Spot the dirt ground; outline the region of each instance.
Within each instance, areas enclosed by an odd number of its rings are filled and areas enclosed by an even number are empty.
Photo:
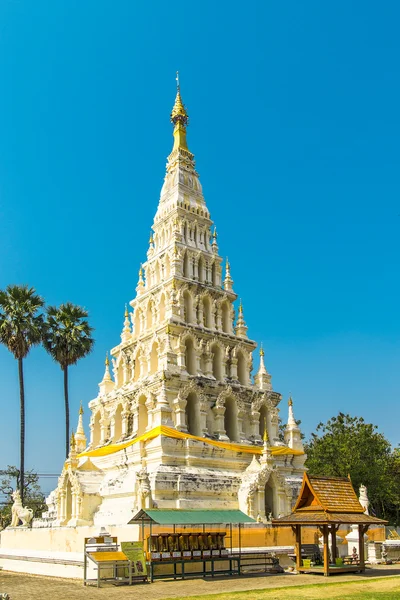
[[[0,592],[8,592],[12,600],[73,600],[77,599],[94,600],[110,599],[115,600],[135,600],[142,595],[148,600],[160,600],[170,598],[185,598],[213,594],[223,594],[218,600],[222,600],[233,592],[256,590],[268,590],[272,593],[260,594],[260,592],[246,595],[246,600],[250,600],[254,597],[275,600],[278,596],[272,592],[279,591],[279,600],[303,598],[308,599],[351,598],[354,593],[364,592],[397,592],[400,599],[400,565],[382,566],[367,570],[363,575],[337,575],[326,579],[318,575],[296,575],[290,574],[274,575],[230,577],[217,578],[157,581],[152,584],[135,584],[131,587],[106,584],[100,589],[90,586],[84,587],[82,581],[47,577],[0,571]],[[312,587],[292,589],[289,588],[311,584]],[[322,588],[321,584],[329,586]],[[236,598],[240,600],[240,593]]]

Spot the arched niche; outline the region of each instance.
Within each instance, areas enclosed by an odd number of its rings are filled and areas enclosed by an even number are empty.
[[[237,367],[238,381],[243,385],[247,385],[248,383],[248,376],[246,359],[241,351],[239,351],[237,355],[237,361],[238,359]]]
[[[138,381],[141,375],[141,359],[140,361],[141,355],[141,350],[139,350],[136,355],[134,362],[133,382],[134,381]]]
[[[209,328],[211,328],[211,302],[209,297],[208,296],[204,296],[202,300],[203,308],[203,323],[204,327]]]
[[[213,263],[211,269],[211,273],[212,285],[215,286],[217,285],[216,266],[215,263]]]
[[[122,415],[123,409],[121,403],[117,408],[114,417],[114,432],[113,441],[116,442],[121,439],[122,435]]]
[[[101,415],[99,411],[95,414],[93,425],[93,440],[92,445],[95,447],[99,445],[101,440],[101,429],[100,425]]]
[[[186,251],[183,260],[183,276],[188,278],[189,276],[189,259],[188,254]]]
[[[159,348],[158,343],[154,342],[151,349],[150,360],[150,374],[156,373],[158,369]]]
[[[236,402],[233,398],[227,398],[225,402],[224,427],[227,435],[231,442],[238,442],[240,441],[238,425],[238,414]]]
[[[148,426],[148,412],[146,404],[147,399],[145,395],[141,395],[138,400],[138,431],[137,435],[140,436],[145,433]]]
[[[221,305],[222,321],[222,328],[223,332],[227,333],[231,333],[231,325],[230,312],[230,308],[227,302],[223,302],[222,307]]]
[[[153,324],[153,305],[152,301],[149,301],[147,306],[146,317],[146,321],[147,329],[151,329],[151,328]]]
[[[187,402],[185,410],[186,419],[186,423],[187,429],[189,433],[196,436],[200,436],[201,434],[200,411],[198,398],[195,393],[190,393],[187,398]]]
[[[193,300],[191,295],[188,290],[183,291],[184,313],[184,318],[186,323],[193,323]]]
[[[170,275],[171,271],[170,260],[168,253],[165,258],[165,279],[168,279]]]
[[[277,514],[276,513],[276,499],[275,488],[272,481],[271,476],[265,486],[265,513],[268,520],[271,513],[273,518],[276,518]]]
[[[135,308],[134,313],[134,323],[135,335],[138,336],[141,332],[141,311],[139,308]]]
[[[192,375],[197,375],[196,362],[196,358],[194,346],[193,341],[190,337],[185,340],[185,363],[187,372]]]
[[[204,262],[202,257],[200,256],[198,263],[198,278],[199,282],[203,282],[204,280]]]
[[[165,306],[166,304],[165,299],[165,295],[163,292],[160,296],[159,303],[159,322],[161,323],[164,321],[165,317]]]
[[[212,365],[212,369],[213,375],[217,381],[221,381],[222,379],[222,352],[220,347],[216,344],[211,347],[211,350],[213,354]]]
[[[267,428],[267,407],[264,405],[262,405],[259,411],[260,412],[259,423],[259,433],[261,437],[262,439],[264,435],[264,432]]]

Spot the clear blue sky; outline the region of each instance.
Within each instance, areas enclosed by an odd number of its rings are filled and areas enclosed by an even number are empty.
[[[79,404],[95,397],[102,374],[105,351],[119,342],[125,303],[134,297],[139,263],[145,259],[149,234],[172,142],[169,116],[175,93],[175,70],[180,69],[182,94],[190,115],[189,144],[196,157],[207,204],[218,229],[221,254],[230,256],[236,292],[242,297],[250,336],[263,344],[275,389],[283,394],[283,417],[289,392],[293,394],[296,416],[302,420],[306,434],[340,410],[374,421],[393,444],[399,443],[400,332],[399,305],[400,154],[399,2],[358,1],[216,2],[187,3],[87,0],[60,2],[37,0],[1,1],[0,8],[0,289],[11,283],[29,283],[53,305],[67,300],[86,306],[96,333],[95,352],[70,371],[72,419],[74,425]],[[26,360],[27,466],[42,472],[59,472],[62,464],[64,420],[61,371],[42,351],[35,348]],[[3,347],[0,351],[1,401],[0,466],[17,463],[19,426],[17,365]]]

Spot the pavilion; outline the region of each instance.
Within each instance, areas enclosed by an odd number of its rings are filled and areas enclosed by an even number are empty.
[[[302,485],[297,501],[291,514],[271,521],[274,526],[291,526],[296,536],[295,550],[296,554],[296,568],[298,572],[308,572],[323,573],[328,577],[330,573],[347,572],[361,572],[365,571],[364,536],[370,525],[384,525],[388,522],[364,513],[365,509],[359,501],[349,478],[313,477],[304,473]],[[341,525],[358,525],[359,543],[359,555],[357,563],[336,565],[336,533]],[[313,526],[319,528],[323,536],[323,567],[317,565],[307,566],[302,566],[302,553],[301,530],[302,526]],[[329,559],[329,533],[331,533],[332,545],[332,564]]]

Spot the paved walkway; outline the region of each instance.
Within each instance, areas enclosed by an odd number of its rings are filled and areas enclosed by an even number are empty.
[[[317,575],[302,575],[284,574],[278,575],[221,577],[203,579],[199,578],[177,581],[170,580],[164,581],[158,580],[150,585],[136,584],[131,587],[107,585],[99,589],[90,586],[84,587],[81,581],[15,573],[0,571],[0,592],[8,592],[12,600],[74,600],[78,599],[93,600],[113,599],[134,600],[141,596],[146,600],[160,600],[170,598],[184,598],[195,595],[202,595],[245,591],[261,589],[275,589],[308,584],[331,584],[340,582],[357,581],[362,582],[375,577],[400,576],[400,564],[391,566],[379,566],[373,569],[368,568],[364,574],[338,575],[327,578]]]

